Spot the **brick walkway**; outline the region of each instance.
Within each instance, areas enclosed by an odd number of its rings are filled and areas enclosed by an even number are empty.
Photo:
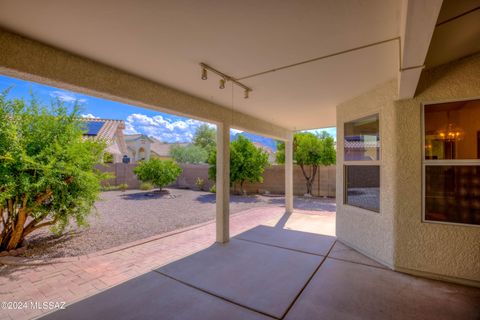
[[[205,248],[214,243],[215,231],[215,222],[210,222],[193,229],[131,247],[123,246],[120,250],[101,255],[60,263],[34,266],[3,266],[0,270],[0,302],[10,301],[21,302],[60,302],[64,301],[68,304],[99,292],[154,269]],[[282,218],[284,209],[279,207],[251,209],[235,215],[231,216],[230,230],[232,236],[261,224],[274,226]],[[36,310],[29,308],[22,310],[0,310],[0,319],[27,319],[39,316],[49,310]],[[328,213],[328,219],[332,220],[332,213]]]

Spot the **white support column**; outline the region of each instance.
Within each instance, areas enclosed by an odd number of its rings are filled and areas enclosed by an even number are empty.
[[[285,142],[285,205],[287,213],[293,213],[293,132],[288,132],[288,138]]]
[[[220,124],[217,124],[217,137],[216,141],[217,145],[216,172],[216,241],[219,243],[225,243],[229,241],[229,216],[230,182],[230,127],[228,123],[224,123]]]

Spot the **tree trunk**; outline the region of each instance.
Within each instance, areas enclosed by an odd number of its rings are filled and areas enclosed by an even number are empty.
[[[23,235],[24,227],[27,217],[27,212],[28,210],[26,206],[27,204],[27,199],[25,196],[22,200],[22,204],[18,211],[16,219],[14,223],[13,231],[12,232],[10,238],[6,247],[7,250],[12,250],[17,248],[20,242],[23,238]],[[13,206],[12,209],[14,210]]]
[[[312,196],[313,182],[314,184],[316,174],[318,170],[318,165],[312,165],[310,168],[310,175],[307,175],[306,171],[305,170],[304,165],[300,165],[303,175],[306,180],[306,183],[307,193],[305,193],[311,196]]]

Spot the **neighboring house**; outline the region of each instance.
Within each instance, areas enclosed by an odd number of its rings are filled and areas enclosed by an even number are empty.
[[[127,147],[127,153],[132,163],[134,163],[142,160],[146,160],[150,159],[151,155],[151,146],[154,140],[147,136],[142,134],[133,134],[131,135],[125,135],[124,140],[125,138],[125,143]]]
[[[155,157],[162,159],[172,159],[171,154],[170,156],[170,151],[173,146],[186,146],[189,144],[187,143],[170,143],[162,142],[154,138],[151,139],[154,141],[151,146],[152,152],[153,153]]]
[[[147,160],[151,158],[167,159],[171,159],[170,152],[171,147],[175,145],[179,145],[184,146],[188,143],[177,143],[171,144],[160,141],[152,137],[147,136],[142,134],[134,134],[132,135],[125,135],[125,142],[127,146],[128,154],[130,158],[132,163],[142,160]]]
[[[112,161],[115,163],[122,162],[123,156],[127,154],[127,149],[124,138],[123,131],[125,128],[125,124],[123,120],[101,119],[82,119],[86,125],[84,137],[94,139],[105,141],[107,145],[106,152],[112,155]]]

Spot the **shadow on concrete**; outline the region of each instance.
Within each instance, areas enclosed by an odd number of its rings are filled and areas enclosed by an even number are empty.
[[[258,203],[262,202],[269,203],[267,202],[266,202],[254,195],[252,196],[248,196],[230,195],[230,202],[233,203]],[[216,195],[214,194],[204,194],[195,198],[196,201],[203,203],[215,203],[216,201]]]

